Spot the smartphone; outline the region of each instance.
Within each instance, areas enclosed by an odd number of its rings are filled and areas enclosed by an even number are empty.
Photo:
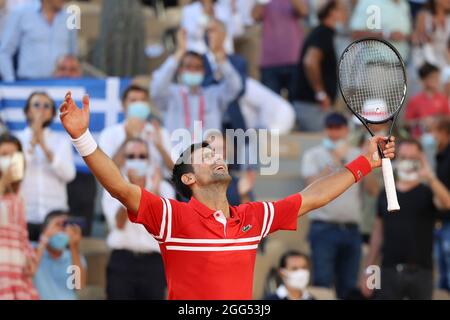
[[[78,225],[83,232],[85,230],[87,225],[85,217],[71,216],[69,216],[65,221],[63,225],[65,227],[68,225]]]
[[[12,178],[13,182],[21,181],[24,178],[25,160],[22,152],[15,152],[11,157],[11,161],[10,165],[12,169]]]

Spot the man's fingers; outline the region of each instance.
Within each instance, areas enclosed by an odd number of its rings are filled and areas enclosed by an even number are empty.
[[[89,113],[89,97],[87,94],[83,96],[82,101],[82,108],[83,112],[85,112]]]

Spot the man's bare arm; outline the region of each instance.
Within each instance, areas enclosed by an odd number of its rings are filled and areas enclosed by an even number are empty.
[[[302,199],[302,203],[298,215],[301,216],[312,210],[319,208],[329,203],[343,193],[356,182],[352,172],[346,168],[343,168],[336,172],[319,179],[300,192]],[[364,156],[370,164],[371,168],[376,168],[381,166],[381,160],[378,154],[377,148],[377,144],[384,145],[386,138],[378,136],[376,136],[371,139],[367,152]],[[390,142],[383,146],[384,150],[383,152],[386,157],[393,159],[395,155],[395,140],[392,136]]]

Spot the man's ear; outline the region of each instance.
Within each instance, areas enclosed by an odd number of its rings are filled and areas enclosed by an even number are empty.
[[[187,173],[183,175],[182,175],[181,179],[182,183],[189,186],[196,182],[195,175],[192,173]]]

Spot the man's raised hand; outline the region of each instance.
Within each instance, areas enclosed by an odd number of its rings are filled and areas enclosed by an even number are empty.
[[[89,99],[88,95],[85,95],[82,100],[82,109],[78,108],[71,96],[71,92],[70,91],[66,94],[64,102],[60,105],[60,117],[62,125],[69,134],[73,139],[79,138],[88,129],[89,123]]]

